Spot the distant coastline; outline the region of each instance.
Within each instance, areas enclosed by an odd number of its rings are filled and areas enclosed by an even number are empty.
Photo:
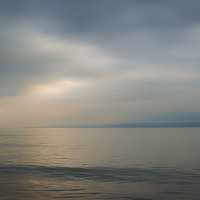
[[[62,124],[45,126],[33,127],[25,127],[28,128],[171,128],[178,128],[200,127],[200,122],[175,122],[173,123],[128,123],[110,124],[91,124],[73,125],[68,125]]]

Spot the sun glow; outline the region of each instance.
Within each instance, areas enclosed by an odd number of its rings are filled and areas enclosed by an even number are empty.
[[[87,86],[88,84],[89,83],[78,81],[60,80],[58,81],[52,82],[47,84],[43,84],[32,86],[30,90],[29,90],[31,95],[41,97],[47,97],[51,98],[56,97],[60,97],[69,93],[72,89]]]

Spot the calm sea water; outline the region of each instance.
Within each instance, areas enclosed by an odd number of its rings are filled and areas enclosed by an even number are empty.
[[[100,129],[57,129],[32,129],[0,130],[0,200],[29,200],[82,199],[86,200],[91,199],[122,199],[145,200],[174,200],[178,199],[183,200],[200,200],[200,128],[160,128]]]

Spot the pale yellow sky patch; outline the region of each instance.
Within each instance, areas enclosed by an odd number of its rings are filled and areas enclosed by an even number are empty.
[[[89,82],[85,81],[77,81],[67,80],[61,79],[63,80],[60,80],[52,82],[45,84],[34,85],[27,89],[28,90],[27,93],[34,97],[52,98],[57,98],[61,97],[65,95],[70,95],[70,92],[75,88],[80,88],[89,86]]]

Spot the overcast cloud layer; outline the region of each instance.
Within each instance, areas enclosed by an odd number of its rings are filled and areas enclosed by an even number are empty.
[[[0,7],[0,127],[10,127],[58,124],[86,124],[144,122],[163,122],[200,121],[200,40],[200,0],[194,0],[102,0],[17,0],[13,1],[1,0]]]

